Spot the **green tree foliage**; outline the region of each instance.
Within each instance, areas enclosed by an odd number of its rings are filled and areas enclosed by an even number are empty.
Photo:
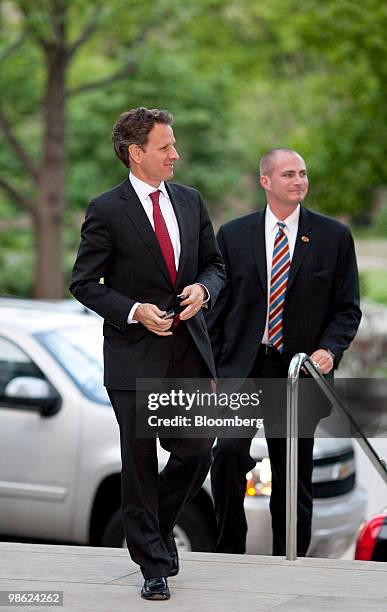
[[[64,231],[64,223],[71,225],[73,221],[72,211],[83,208],[92,195],[123,179],[127,172],[114,157],[109,143],[112,124],[120,112],[134,106],[167,107],[177,116],[176,132],[181,143],[182,159],[178,178],[187,182],[194,182],[213,203],[221,190],[233,183],[235,174],[231,166],[232,147],[227,137],[228,115],[223,74],[214,74],[204,80],[192,61],[192,54],[179,47],[178,25],[186,19],[183,3],[170,0],[125,2],[113,0],[106,5],[101,2],[72,0],[38,0],[33,3],[21,0],[1,2],[2,45],[0,49],[1,74],[0,85],[5,94],[0,107],[0,126],[2,134],[0,161],[1,211],[12,220],[15,205],[30,217],[34,233],[36,254],[34,292],[37,296],[60,297],[63,291],[62,268],[62,240],[73,246],[74,241]],[[3,284],[2,291],[14,290],[8,279]]]
[[[69,275],[83,210],[89,198],[123,179],[125,168],[115,159],[110,146],[110,129],[121,111],[140,105],[168,108],[176,115],[175,132],[181,156],[175,179],[200,187],[215,215],[232,217],[256,206],[265,197],[258,187],[258,158],[275,145],[299,149],[308,163],[311,182],[309,204],[329,214],[366,215],[376,194],[386,185],[385,143],[386,137],[387,6],[378,0],[354,3],[349,0],[307,0],[301,5],[294,0],[276,0],[272,3],[230,0],[108,0],[0,0],[0,231],[4,237],[3,268],[8,271],[0,275],[0,291],[14,291],[20,277],[20,293],[32,292],[33,251],[44,231],[37,219],[36,208],[58,225],[58,236],[64,239],[65,262],[52,264],[61,276],[63,265]],[[51,126],[63,125],[62,161],[64,181],[49,198],[42,196],[42,176],[49,181],[47,152],[48,108],[55,109],[50,92],[50,78],[58,74],[51,64],[63,60],[64,92],[56,114],[51,112]],[[21,213],[30,220],[31,231],[21,217]]]
[[[272,13],[272,23],[278,30],[291,62],[290,76],[312,75],[312,90],[306,89],[306,95],[311,95],[312,101],[310,105],[314,118],[309,114],[311,134],[315,144],[309,155],[313,167],[316,184],[316,198],[320,206],[331,213],[336,212],[339,203],[342,211],[352,213],[368,207],[376,188],[387,183],[387,167],[382,153],[387,134],[387,108],[385,102],[387,90],[387,47],[386,43],[387,17],[387,6],[378,0],[366,0],[356,3],[349,0],[319,2],[315,0],[307,0],[301,10],[297,2],[281,0],[280,4],[283,9]],[[297,59],[301,55],[306,65],[301,71],[297,71]],[[291,16],[289,20],[279,18],[285,7]]]
[[[242,143],[245,154],[245,168],[256,174],[258,158],[268,149],[277,146],[295,147],[304,155],[308,163],[311,179],[310,201],[319,209],[330,214],[353,214],[369,209],[375,190],[386,184],[387,167],[384,158],[387,127],[386,85],[387,49],[385,33],[387,29],[387,5],[379,0],[365,0],[355,3],[350,0],[305,1],[302,5],[294,0],[277,0],[271,4],[247,0],[243,2],[214,0],[209,3],[205,24],[197,18],[190,29],[198,50],[198,65],[206,74],[221,68],[230,74],[230,102],[235,120],[234,139]]]

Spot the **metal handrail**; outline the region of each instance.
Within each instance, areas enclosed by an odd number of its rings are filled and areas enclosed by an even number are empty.
[[[287,395],[287,452],[286,475],[286,560],[297,560],[297,496],[298,474],[298,402],[299,380],[301,369],[304,368],[316,381],[330,402],[345,415],[357,435],[357,441],[387,485],[387,468],[384,459],[378,455],[340,399],[332,386],[321,373],[307,354],[299,353],[294,356],[290,364],[288,372]]]

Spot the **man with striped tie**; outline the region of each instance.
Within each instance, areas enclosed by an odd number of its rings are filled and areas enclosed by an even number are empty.
[[[305,161],[296,151],[282,148],[269,151],[260,161],[260,183],[266,193],[267,205],[264,209],[225,224],[218,233],[218,242],[226,264],[227,281],[215,307],[207,320],[219,378],[277,379],[261,402],[272,472],[272,491],[270,505],[272,520],[274,555],[285,555],[286,443],[284,428],[286,417],[286,397],[283,385],[291,359],[295,353],[306,352],[318,364],[322,373],[331,376],[356,333],[360,320],[358,275],[353,241],[349,229],[338,221],[307,209],[302,204],[308,190],[308,179]],[[219,438],[215,447],[211,476],[218,527],[218,552],[245,553],[247,527],[243,506],[247,472],[256,465],[249,452],[252,438]],[[312,500],[313,433],[318,420],[311,412],[309,436],[299,440],[298,556],[306,556],[311,536]]]

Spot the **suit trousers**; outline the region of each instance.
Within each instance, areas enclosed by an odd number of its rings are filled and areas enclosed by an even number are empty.
[[[217,552],[243,554],[246,550],[247,525],[243,506],[246,487],[246,473],[255,466],[255,461],[250,455],[251,438],[219,438],[213,450],[213,462],[211,470],[211,481],[218,527]],[[287,370],[281,354],[275,351],[267,356],[262,346],[248,378],[260,379],[281,378],[284,384],[271,385],[270,401],[266,403],[264,395],[262,405],[265,431],[272,471],[272,489],[270,503],[273,537],[273,555],[285,556],[286,550],[286,438],[283,434],[286,421],[286,386]],[[312,487],[313,451],[315,422],[308,429],[309,438],[300,438],[298,442],[298,501],[297,552],[298,556],[305,556],[310,543],[313,502]]]
[[[165,544],[165,538],[175,525],[184,507],[198,492],[208,472],[211,461],[211,449],[214,439],[160,438],[160,445],[171,454],[163,470],[158,475],[158,467],[156,438],[136,438],[136,391],[107,389],[120,429],[122,469],[121,476],[121,507],[125,534],[130,556],[140,567],[144,578],[150,578],[169,575],[172,568],[171,558]],[[209,373],[184,323],[182,321],[174,332],[167,378],[209,378]]]

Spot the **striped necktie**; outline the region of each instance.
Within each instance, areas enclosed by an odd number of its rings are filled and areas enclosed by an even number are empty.
[[[279,352],[283,353],[283,313],[290,266],[290,256],[288,238],[284,231],[285,223],[278,222],[278,231],[275,237],[272,262],[270,292],[269,307],[268,338],[269,344],[274,346]]]

